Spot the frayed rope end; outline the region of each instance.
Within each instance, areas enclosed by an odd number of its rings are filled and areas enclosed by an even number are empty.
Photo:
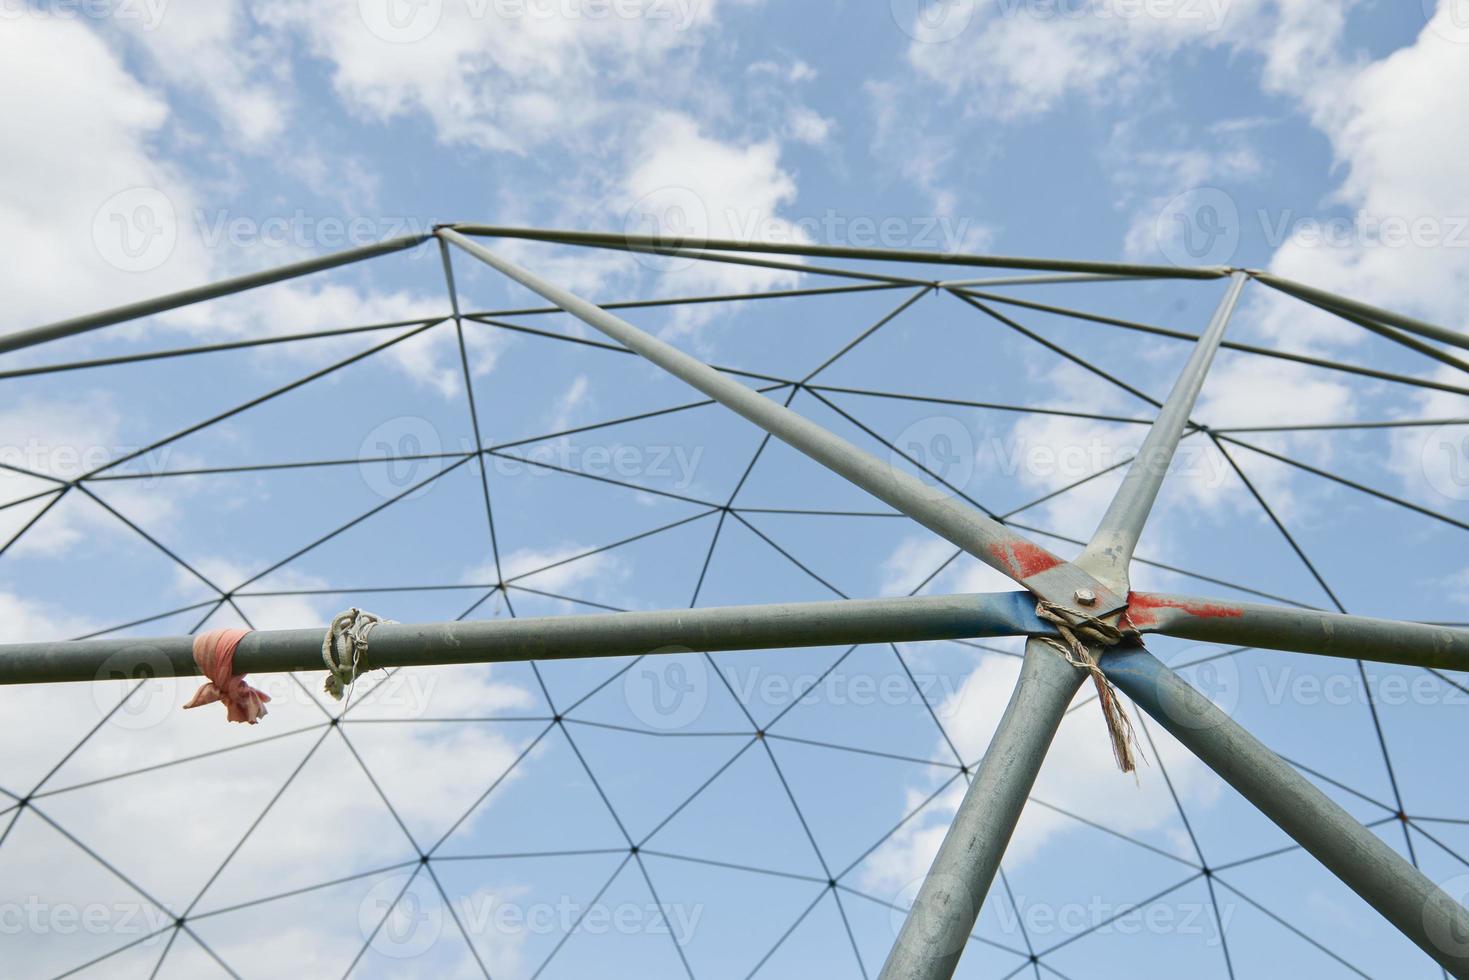
[[[1042,635],[1037,638],[1057,651],[1073,666],[1087,671],[1093,680],[1107,725],[1112,752],[1120,771],[1136,775],[1136,759],[1141,753],[1133,725],[1115,689],[1102,672],[1096,655],[1081,636],[1101,646],[1114,646],[1124,638],[1123,632],[1116,627],[1099,619],[1083,616],[1060,605],[1040,599],[1036,611],[1038,617],[1055,625],[1061,640]]]

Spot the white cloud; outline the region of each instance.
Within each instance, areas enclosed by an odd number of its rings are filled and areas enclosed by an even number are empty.
[[[609,119],[639,93],[675,89],[692,66],[686,54],[698,46],[728,0],[693,3],[651,2],[630,5],[640,16],[621,16],[629,4],[611,5],[604,15],[565,16],[565,5],[480,3],[473,0],[450,0],[418,9],[411,23],[394,23],[380,16],[382,4],[347,0],[301,5],[272,0],[259,11],[261,21],[301,32],[313,52],[331,64],[333,85],[341,99],[368,118],[385,121],[420,112],[432,120],[439,140],[522,154],[541,144],[577,137],[583,129]]]
[[[1279,87],[1297,97],[1329,139],[1345,176],[1334,198],[1361,219],[1345,242],[1332,246],[1292,240],[1281,247],[1270,263],[1272,271],[1378,304],[1434,317],[1457,329],[1469,321],[1461,300],[1469,281],[1469,191],[1454,163],[1469,154],[1469,135],[1462,126],[1444,124],[1460,115],[1459,93],[1469,89],[1469,59],[1464,59],[1464,46],[1448,40],[1450,6],[1445,4],[1412,44],[1378,61],[1358,66],[1341,57],[1316,59],[1327,67],[1322,72],[1270,75]],[[1275,42],[1282,62],[1292,46],[1289,35]],[[1312,16],[1320,11],[1320,4],[1310,4]]]
[[[160,206],[184,214],[192,205],[192,196],[178,174],[155,155],[153,145],[171,116],[165,101],[129,74],[113,51],[85,24],[72,18],[8,17],[0,34],[0,63],[5,65],[6,82],[0,89],[0,113],[15,133],[45,134],[45,138],[10,139],[0,162],[0,262],[7,284],[4,322],[12,329],[48,322],[69,314],[107,306],[203,281],[209,264],[189,241],[178,242],[162,263],[145,271],[124,271],[112,262],[129,258],[117,248],[164,248],[154,229],[169,222]],[[147,197],[134,200],[117,197],[139,187]],[[140,252],[149,263],[160,254]]]
[[[522,548],[502,555],[500,565],[507,580],[526,575],[519,583],[530,588],[579,597],[607,596],[613,586],[624,580],[628,573],[628,567],[611,552],[602,552],[579,558],[575,557],[591,551],[591,547],[568,543],[545,548]],[[461,579],[467,583],[492,583],[496,580],[495,565],[489,562],[468,570]],[[566,562],[553,568],[545,568],[559,562]]]
[[[1080,97],[1101,101],[1132,94],[1148,81],[1158,62],[1186,44],[1214,45],[1226,42],[1261,5],[1257,0],[1218,0],[1214,2],[1137,4],[1118,0],[1097,0],[1080,4],[1056,4],[1009,0],[995,4],[958,0],[944,5],[938,18],[921,3],[913,21],[902,25],[914,38],[907,51],[909,64],[923,77],[954,95],[963,94],[967,110],[1008,119],[1045,113],[1065,98]]]
[[[279,49],[261,38],[251,37],[248,16],[237,0],[217,0],[206,4],[168,4],[153,18],[118,17],[113,20],[149,55],[151,66],[171,85],[188,90],[201,89],[222,115],[224,139],[257,149],[284,131],[291,90],[272,76],[284,72],[286,63],[279,57]]]

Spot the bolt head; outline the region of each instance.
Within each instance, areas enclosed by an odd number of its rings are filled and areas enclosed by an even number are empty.
[[[1074,597],[1078,604],[1085,606],[1094,606],[1097,602],[1097,596],[1092,590],[1086,589],[1081,589],[1074,592]]]

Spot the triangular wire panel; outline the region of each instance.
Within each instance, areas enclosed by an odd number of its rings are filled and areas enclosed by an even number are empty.
[[[399,892],[413,866],[376,872],[342,882],[318,882],[326,886],[190,920],[191,926],[223,959],[247,976],[285,975],[300,970],[310,975],[340,975],[360,950],[374,922],[363,923]],[[268,942],[260,942],[258,937],[270,937]]]
[[[1065,975],[1078,975],[1101,963],[1137,962],[1159,971],[1160,975],[1186,975],[1204,980],[1226,980],[1232,974],[1223,944],[1230,940],[1227,932],[1221,936],[1206,883],[1200,878],[1154,900],[1119,905],[1104,897],[1089,897],[1055,905],[1055,923],[1063,924],[1060,929],[1049,920],[1050,909],[1038,910],[1033,925],[1034,939],[1042,949],[1067,940],[1067,927],[1093,930],[1047,956],[1048,962]]]
[[[812,897],[817,900],[803,916],[799,912],[791,919],[791,932],[778,940],[778,945],[760,952],[762,959],[758,968],[750,975],[761,978],[794,978],[818,975],[860,975],[859,963],[831,889]]]
[[[1070,939],[1082,942],[1108,920],[1173,888],[1198,873],[1195,869],[1152,853],[1097,830],[1085,827],[1067,831],[1047,842],[1046,861],[1010,861],[1006,866],[1018,913],[1038,948],[1046,948]],[[1193,924],[1201,928],[1210,916],[1206,897],[1203,908],[1194,910]],[[1156,900],[1172,905],[1179,902],[1179,892],[1174,891]],[[1056,864],[1050,858],[1065,855],[1071,860]]]
[[[1334,933],[1315,934],[1307,932],[1309,939],[1297,934],[1300,904],[1272,890],[1257,896],[1247,887],[1240,888],[1244,895],[1234,892],[1226,884],[1216,883],[1216,890],[1222,915],[1227,916],[1226,937],[1237,976],[1270,975],[1278,971],[1283,975],[1310,976],[1344,980],[1358,978],[1370,969],[1366,964],[1338,952]],[[1417,971],[1412,967],[1413,957],[1411,953],[1394,961],[1391,975],[1428,980],[1443,975],[1426,962]],[[1221,881],[1230,883],[1232,876],[1225,872]]]
[[[155,961],[166,940],[144,939],[152,933],[172,925],[172,914],[151,902],[33,813],[23,813],[11,829],[0,852],[0,871],[20,929],[10,928],[0,935],[0,950],[8,971],[17,976],[52,976],[76,967],[136,940],[147,943]],[[82,929],[83,913],[104,927],[100,929]],[[79,827],[72,834],[93,828]]]
[[[822,419],[877,455],[916,476],[937,493],[957,497],[961,491],[999,513],[1029,513],[1034,501],[1075,484],[1080,485],[1057,496],[1058,506],[1076,514],[1076,521],[1093,524],[1120,479],[1121,470],[1102,471],[1133,456],[1148,428],[1138,423],[1044,414],[1030,414],[929,401],[872,397],[843,392],[822,392],[835,407]],[[891,445],[883,447],[835,409],[870,428]],[[1149,416],[1147,412],[1102,410],[1092,412],[1129,419]],[[1064,408],[1062,401],[1032,397],[1020,404]],[[928,468],[926,474],[899,456],[899,452]],[[966,397],[971,400],[985,400],[982,393]]]
[[[293,767],[267,771],[261,778],[273,788],[255,798],[248,811],[252,820],[265,813],[247,839],[237,836],[228,843],[239,848],[198,901],[199,912],[217,910],[395,864],[417,857],[417,853],[360,767],[334,732],[329,734],[292,779]],[[352,828],[346,841],[333,833],[335,828]],[[266,810],[276,792],[280,797]]]
[[[511,445],[497,445],[492,472],[514,478],[527,477],[530,485],[543,483],[551,466],[700,501],[722,504],[734,490],[764,438],[762,430],[719,405],[698,404],[698,394],[651,399],[634,388],[635,403],[610,409],[601,405],[543,423],[523,439],[518,436]],[[788,391],[765,392],[775,404],[784,404]]]
[[[1393,665],[1365,663],[1366,686],[1372,693],[1395,776],[1408,814],[1433,814],[1454,812],[1464,801],[1463,785],[1444,778],[1444,773],[1452,771],[1461,757],[1456,749],[1469,733],[1469,679],[1462,673],[1444,672],[1441,677],[1421,669]],[[1444,679],[1460,683],[1457,688]],[[1390,795],[1385,802],[1393,803]]]
[[[750,733],[710,736],[681,735],[655,732],[639,733],[572,724],[567,728],[591,771],[597,773],[600,786],[632,837],[638,841],[653,831],[706,782],[724,767],[752,741]],[[626,759],[638,759],[636,767],[623,764]]]
[[[413,503],[427,498],[444,508],[462,507],[464,524],[476,514],[471,505],[478,503],[479,525],[484,525],[482,501],[477,501],[478,482],[472,461],[450,470],[456,460],[422,460],[411,466],[368,462],[357,465],[238,474],[215,474],[134,485],[131,481],[98,484],[94,493],[126,514],[134,493],[146,493],[152,507],[163,510],[168,523],[138,521],[223,587],[228,589],[353,519],[380,506],[385,520],[394,508],[414,510]],[[340,580],[307,585],[418,584],[395,581]],[[364,548],[362,575],[372,573],[374,553]],[[395,503],[391,500],[425,480],[427,485]],[[248,552],[241,547],[241,531],[248,531]],[[424,534],[432,534],[435,526],[425,522]],[[386,550],[380,541],[374,551]]]
[[[851,352],[819,377],[816,384],[1008,404],[1037,404],[1079,408],[1101,404],[1125,406],[1128,411],[1147,410],[1147,403],[1065,359],[1059,354],[953,296],[944,295],[922,303],[922,316],[898,319]],[[1052,318],[1043,326],[1034,320],[1049,314],[1015,313],[995,306],[997,310],[1045,339],[1058,330],[1076,334],[1067,338],[1109,353],[1123,362],[1112,373],[1161,401],[1174,376],[1165,366],[1139,380],[1134,348],[1112,328],[1086,324],[1077,330],[1061,318]],[[1147,340],[1148,347],[1180,348],[1179,364],[1187,357],[1186,346],[1173,341]]]
[[[923,798],[913,787],[937,777],[941,781],[957,775],[957,771],[938,771],[936,777],[928,771],[933,768],[912,762],[838,750],[781,739],[769,739],[770,748],[805,819],[835,873],[857,861],[894,829]]]
[[[717,520],[708,507],[666,498],[640,498],[636,493],[564,475],[554,475],[543,480],[510,481],[510,486],[495,485],[503,519],[497,514],[497,529],[501,543],[500,570],[512,585],[625,608],[654,604],[663,608],[687,607]],[[517,613],[538,603],[532,595],[511,594]]]
[[[737,365],[743,369],[793,380],[804,378],[899,307],[923,287],[902,287],[888,290],[796,297],[771,301],[753,301],[709,307],[669,307],[648,313],[625,314],[627,319],[708,362]],[[905,320],[921,320],[935,300],[923,297],[876,331],[880,334]],[[829,284],[812,280],[806,285],[818,288]]]
[[[820,879],[824,877],[821,865],[767,755],[757,746],[745,752],[645,843],[646,849],[697,858],[795,873]]]
[[[817,883],[647,854],[643,860],[669,912],[669,927],[681,936],[692,973],[697,977],[744,978],[825,886]]]
[[[772,732],[783,737],[830,742],[856,750],[900,755],[913,760],[929,760],[957,770],[959,762],[943,741],[931,711],[934,702],[927,699],[934,697],[943,705],[945,677],[926,674],[910,676],[890,645],[868,645],[859,647],[827,676],[806,678],[797,693],[799,703],[772,726]]]
[[[34,524],[4,556],[0,588],[24,598],[29,614],[24,621],[47,638],[72,636],[217,597],[217,592],[122,520],[79,491],[71,491]],[[145,531],[170,524],[174,514],[142,494],[115,497],[115,509]],[[83,583],[91,590],[87,603],[78,604],[76,588]],[[176,532],[154,539],[168,548]]]
[[[562,980],[593,975],[634,977],[687,975],[680,958],[679,937],[669,922],[687,921],[693,910],[677,908],[667,910],[674,918],[665,915],[663,904],[669,900],[649,889],[648,883],[635,860],[625,866],[572,932],[566,942],[546,966],[542,976]]]
[[[904,549],[917,532],[912,522],[902,518],[883,518],[749,512],[739,515],[757,530],[849,596],[863,598],[894,594],[902,585],[892,580],[894,557],[905,553]],[[832,541],[842,541],[842,547],[834,550]]]
[[[296,357],[288,347],[274,353],[263,371],[238,372],[216,369],[205,376],[212,384],[207,396],[182,403],[195,406],[194,415],[153,425],[137,445],[142,448],[176,435],[180,436],[119,465],[116,472],[141,474],[206,466],[215,467],[474,449],[452,325],[442,323],[410,335],[417,327],[404,327],[378,335],[357,335],[326,348],[314,347]],[[228,416],[191,432],[186,430],[222,415]]]
[[[520,770],[517,760],[545,727],[544,722],[414,722],[400,724],[345,724],[344,731],[361,760],[420,847],[429,847],[452,828],[460,816],[468,812],[488,786],[515,767],[512,778],[529,776],[529,770]],[[443,760],[437,764],[425,764],[424,757]]]
[[[564,732],[553,729],[512,769],[497,772],[479,771],[470,782],[477,795],[486,794],[473,809],[448,814],[450,822],[464,816],[435,853],[447,857],[595,849],[623,849],[629,846]],[[537,820],[525,821],[524,813],[536,812]]]
[[[172,980],[191,980],[195,978],[221,978],[228,977],[235,973],[228,960],[223,963],[202,946],[185,930],[181,930],[159,965],[155,976]]]
[[[702,736],[711,733],[743,732],[753,736],[753,727],[738,702],[703,653],[662,653],[641,658],[614,658],[619,672],[565,714],[587,724],[613,725],[634,729],[649,735],[682,736]],[[542,671],[549,673],[550,664],[542,664]]]
[[[482,861],[435,860],[431,865],[465,931],[492,977],[528,978],[551,956],[580,917],[606,914],[596,897],[629,856],[627,852],[563,856],[511,858]]]
[[[76,970],[69,975],[89,980],[101,980],[113,978],[120,980],[148,980],[159,963],[163,950],[174,930],[167,929],[157,937],[129,946],[99,961]]]
[[[1295,851],[1221,873],[1224,881],[1238,889],[1367,974],[1426,978],[1441,974],[1409,940],[1391,926],[1382,916],[1306,853]],[[1400,827],[1390,826],[1382,828],[1389,843],[1403,841]]]
[[[1277,461],[1230,446],[1237,460],[1254,481],[1268,485],[1288,484],[1291,495],[1286,504],[1295,503],[1283,518],[1294,538],[1330,584],[1348,611],[1369,615],[1400,615],[1403,608],[1425,619],[1441,619],[1464,607],[1459,595],[1463,564],[1437,544],[1469,537],[1469,531],[1332,482]],[[1469,506],[1443,495],[1426,506],[1460,523],[1469,522]],[[1400,489],[1381,473],[1365,476],[1360,481],[1389,493]],[[1321,465],[1311,454],[1298,454],[1304,462]],[[1339,469],[1333,462],[1322,467],[1332,472]],[[1373,555],[1372,562],[1361,562],[1363,553]],[[1342,573],[1348,567],[1356,574]]]
[[[439,976],[473,976],[480,972],[467,938],[454,921],[454,910],[446,903],[427,872],[421,869],[402,891],[402,878],[390,885],[382,882],[375,893],[359,907],[359,932],[364,938],[360,949],[361,957],[350,974],[374,979],[403,976],[405,963]]]
[[[189,905],[249,827],[282,782],[320,736],[307,732],[224,756],[214,756],[106,782],[45,798],[41,806],[60,824],[71,829],[121,871],[170,908],[181,910]],[[94,756],[59,773],[57,777],[73,783],[78,775],[95,773],[101,760]],[[138,839],[155,835],[170,842],[166,849],[136,847]]]
[[[237,560],[251,580],[244,590],[258,592],[327,587],[362,588],[393,586],[494,583],[493,574],[483,575],[481,566],[493,563],[481,486],[471,461],[426,487],[423,495],[411,494],[397,499],[381,498],[355,511],[344,509],[337,518],[323,521],[314,533],[289,550],[250,555],[248,560]],[[292,558],[295,553],[324,537],[320,544]],[[406,548],[393,542],[415,541],[416,547]],[[361,520],[348,528],[344,525],[360,516]]]

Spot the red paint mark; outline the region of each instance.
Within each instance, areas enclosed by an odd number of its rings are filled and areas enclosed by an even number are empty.
[[[1043,548],[1019,539],[1012,544],[997,543],[991,546],[991,553],[1006,570],[1011,577],[1023,581],[1063,563],[1060,559]]]
[[[1190,615],[1202,618],[1240,618],[1244,612],[1238,607],[1220,603],[1174,598],[1153,594],[1129,592],[1126,620],[1135,629],[1156,627],[1158,620],[1154,611],[1161,608],[1178,609]]]

